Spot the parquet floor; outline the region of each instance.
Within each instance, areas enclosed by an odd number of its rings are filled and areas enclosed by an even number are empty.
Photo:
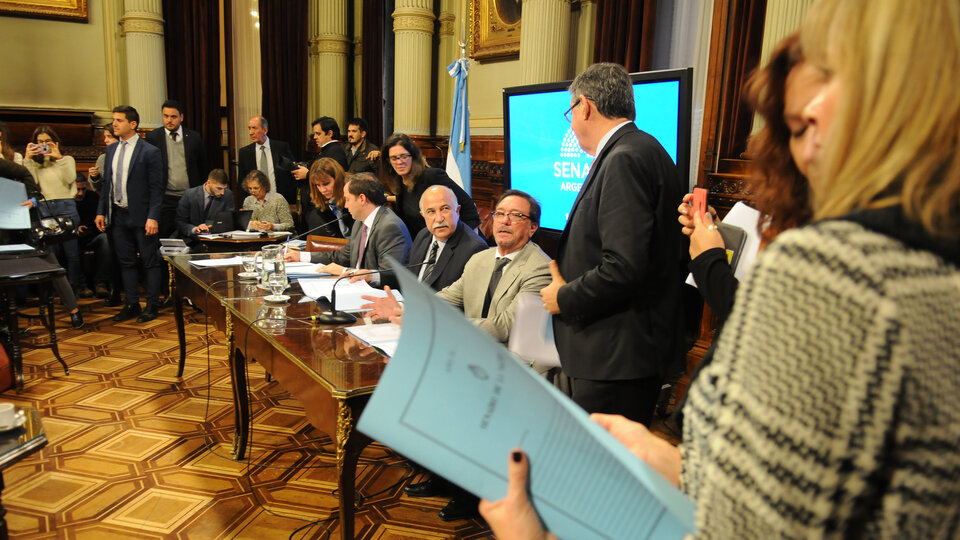
[[[115,325],[110,319],[118,308],[105,308],[100,300],[80,301],[87,325],[79,331],[71,329],[62,309],[58,310],[59,351],[71,369],[67,377],[49,350],[27,351],[24,357],[26,386],[22,394],[9,390],[0,395],[0,400],[39,408],[49,441],[45,448],[4,471],[3,503],[12,538],[31,539],[234,539],[338,538],[335,468],[331,440],[309,426],[298,403],[275,383],[267,383],[263,370],[253,363],[250,369],[254,419],[251,463],[234,461],[230,455],[233,411],[223,334],[205,330],[203,315],[186,308],[188,355],[184,378],[176,380],[177,339],[171,309],[163,310],[159,319],[143,325],[133,322]],[[411,499],[401,492],[412,473],[409,463],[382,445],[373,444],[362,455],[357,481],[360,498],[355,522],[358,539],[449,538],[475,539],[491,537],[482,520],[445,523],[435,515],[447,499]],[[45,333],[35,326],[27,339],[46,340]]]

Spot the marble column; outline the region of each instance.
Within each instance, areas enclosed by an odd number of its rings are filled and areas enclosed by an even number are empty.
[[[164,55],[164,36],[161,0],[125,0],[123,16],[120,21],[121,29],[121,38],[125,39],[127,62],[126,85],[129,104],[136,108],[140,116],[140,128],[153,128],[161,125],[161,106],[166,97],[166,89]]]
[[[310,39],[308,69],[308,122],[323,115],[333,117],[345,132],[345,123],[347,119],[347,62],[350,49],[350,42],[347,31],[347,0],[310,0]]]
[[[229,134],[238,149],[250,143],[247,127],[250,117],[262,114],[261,59],[259,29],[259,6],[257,0],[236,0],[231,3],[231,12],[223,15],[232,19],[231,43],[233,48],[233,98],[232,109],[234,128],[234,133]]]
[[[570,3],[566,0],[525,0],[523,4],[520,47],[520,68],[522,84],[531,84],[563,80],[567,78],[568,44],[570,40]]]
[[[457,18],[455,11],[459,2],[458,0],[441,0],[440,4],[438,65],[436,70],[437,82],[437,115],[436,134],[445,136],[449,135],[451,122],[454,81],[446,70],[447,66],[460,56],[460,49],[458,45]]]
[[[577,28],[577,41],[578,46],[575,52],[574,69],[576,75],[583,71],[593,63],[593,57],[595,42],[595,36],[597,0],[580,0],[580,10]]]
[[[363,92],[363,71],[362,67],[363,59],[363,1],[354,2],[353,55],[353,73],[352,104],[351,117],[357,117],[361,116]],[[346,130],[348,126],[341,126],[342,130]],[[345,119],[346,123],[350,119]]]
[[[393,24],[395,44],[394,103],[394,131],[415,135],[430,135],[431,80],[432,36],[434,28],[433,0],[397,0],[393,16]]]

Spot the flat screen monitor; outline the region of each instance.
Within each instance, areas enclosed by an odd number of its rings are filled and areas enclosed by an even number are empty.
[[[571,81],[506,88],[503,90],[505,167],[504,172],[506,186],[527,192],[539,201],[542,209],[541,229],[562,230],[581,186],[587,175],[594,158],[582,150],[570,124],[562,114],[570,107],[571,97],[567,89]],[[636,73],[630,75],[633,82],[637,126],[657,139],[678,166],[678,174],[686,187],[689,168],[692,68]]]

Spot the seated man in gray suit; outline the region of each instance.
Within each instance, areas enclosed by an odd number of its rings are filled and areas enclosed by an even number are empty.
[[[199,234],[207,233],[213,220],[218,213],[224,211],[231,211],[235,209],[233,195],[228,186],[229,181],[224,169],[213,169],[204,184],[185,190],[178,204],[175,222],[177,233],[189,243]]]
[[[390,270],[390,265],[385,257],[389,256],[403,264],[407,261],[412,241],[406,226],[389,208],[383,206],[386,202],[383,184],[370,173],[361,173],[348,176],[344,188],[345,207],[355,219],[348,244],[338,251],[303,253],[290,249],[285,256],[286,261],[306,261],[325,264],[319,271],[337,275],[348,273],[361,273],[376,270]],[[397,281],[392,272],[359,275],[351,280],[364,279],[376,286],[385,285],[395,285]]]
[[[420,212],[425,221],[426,227],[420,231],[414,241],[410,256],[410,263],[423,262],[419,269],[414,268],[420,281],[438,291],[453,283],[460,278],[467,262],[473,255],[488,248],[487,244],[469,227],[459,220],[459,206],[454,192],[446,186],[436,185],[428,188],[420,198]]]
[[[540,206],[528,193],[517,190],[507,190],[496,203],[494,216],[494,235],[497,246],[474,254],[466,264],[461,277],[452,284],[438,292],[438,296],[461,308],[469,319],[501,342],[507,342],[514,318],[518,294],[525,292],[539,293],[540,289],[550,282],[549,257],[534,243],[529,241],[539,226]],[[424,481],[404,486],[404,493],[414,497],[426,497],[452,495],[452,499],[437,515],[445,521],[464,519],[477,516],[478,499],[437,476],[429,476]],[[374,303],[367,305],[375,309],[370,316],[397,321],[398,304],[390,294],[385,299],[367,298]]]

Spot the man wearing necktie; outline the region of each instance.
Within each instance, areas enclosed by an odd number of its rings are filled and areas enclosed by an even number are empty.
[[[468,260],[475,254],[488,248],[487,244],[470,228],[459,220],[459,206],[454,192],[445,186],[436,185],[429,188],[421,195],[420,212],[425,221],[426,227],[419,232],[414,242],[409,259],[411,263],[422,262],[418,275],[420,281],[438,291],[459,279]]]
[[[193,243],[197,235],[209,232],[209,226],[219,212],[235,210],[232,191],[228,188],[229,180],[223,169],[213,169],[209,174],[207,180],[203,185],[188,189],[180,200],[176,220],[176,227],[182,238],[186,238],[188,243]]]
[[[126,306],[112,319],[118,323],[136,317],[138,322],[146,322],[156,318],[162,277],[158,230],[164,189],[161,153],[155,146],[141,142],[137,132],[140,116],[132,106],[119,106],[113,110],[113,128],[119,140],[107,148],[103,174],[102,191],[95,223],[99,230],[104,231],[110,226],[114,245],[120,265],[122,280],[126,297]],[[147,307],[141,311],[138,288],[138,252],[146,274]]]
[[[253,170],[260,170],[267,176],[271,185],[271,192],[279,193],[291,204],[297,204],[297,193],[294,177],[290,172],[296,168],[295,159],[288,143],[268,137],[269,125],[267,119],[262,116],[253,116],[248,123],[248,133],[252,144],[243,147],[238,150],[238,178],[242,180]],[[241,193],[241,200],[246,197],[246,193]]]

